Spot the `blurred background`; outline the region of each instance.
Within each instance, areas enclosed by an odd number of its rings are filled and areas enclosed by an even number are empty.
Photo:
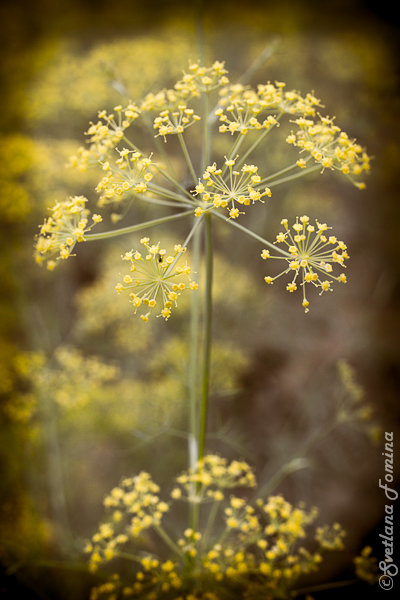
[[[82,245],[77,255],[50,273],[34,265],[33,239],[51,204],[70,195],[86,195],[95,204],[96,172],[81,173],[66,167],[69,158],[84,141],[84,132],[99,110],[121,104],[121,83],[138,102],[145,93],[173,85],[190,59],[224,60],[233,82],[263,55],[249,82],[286,81],[288,89],[314,92],[324,105],[323,114],[334,115],[339,126],[366,147],[373,160],[366,191],[359,191],[340,177],[326,173],[277,187],[268,206],[249,212],[244,223],[273,240],[283,218],[304,214],[326,221],[349,247],[348,284],[312,301],[310,314],[304,315],[297,297],[263,283],[265,263],[257,259],[260,249],[237,232],[216,224],[216,260],[210,415],[207,449],[232,458],[244,458],[253,465],[264,494],[281,492],[293,504],[303,499],[308,506],[318,506],[322,522],[339,521],[348,532],[346,551],[333,559],[323,577],[334,580],[351,576],[351,558],[368,542],[380,560],[384,558],[380,540],[385,499],[377,481],[384,475],[382,432],[394,431],[395,446],[400,443],[398,395],[399,386],[398,297],[400,292],[398,203],[399,117],[398,22],[388,4],[356,1],[319,3],[309,2],[170,2],[34,0],[30,2],[1,2],[0,219],[0,360],[1,436],[0,531],[1,593],[6,597],[84,600],[96,578],[88,573],[80,550],[103,516],[102,498],[122,477],[147,469],[158,483],[167,485],[187,463],[185,432],[187,428],[186,379],[189,304],[184,303],[166,326],[158,321],[146,327],[131,317],[129,304],[112,291],[119,278],[120,254],[134,246],[140,237]],[[180,225],[161,231],[163,245],[186,230]],[[271,166],[289,149],[281,142],[267,160]],[[136,217],[144,221],[154,215],[148,208],[139,208]],[[335,598],[326,591],[316,598]]]

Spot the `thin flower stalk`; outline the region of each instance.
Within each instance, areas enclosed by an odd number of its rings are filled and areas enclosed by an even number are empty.
[[[169,215],[141,223],[125,227],[104,232],[85,234],[85,241],[97,241],[129,234],[176,220],[187,216],[193,212],[192,210],[180,213],[176,213],[172,215]]]

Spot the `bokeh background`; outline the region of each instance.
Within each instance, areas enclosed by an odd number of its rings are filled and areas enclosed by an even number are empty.
[[[282,492],[289,501],[319,506],[322,522],[340,521],[348,533],[346,551],[332,561],[323,577],[333,580],[349,577],[352,556],[368,542],[381,560],[383,552],[379,540],[385,499],[377,481],[383,475],[382,432],[393,431],[397,448],[400,440],[398,399],[399,381],[398,307],[399,285],[399,210],[398,206],[399,116],[398,23],[389,5],[351,0],[346,2],[169,2],[36,0],[31,2],[2,2],[0,143],[0,385],[1,407],[0,559],[2,575],[0,592],[7,598],[86,599],[96,578],[87,572],[81,549],[102,518],[102,498],[123,476],[146,470],[168,487],[173,476],[186,467],[187,409],[185,395],[189,306],[184,304],[169,323],[145,327],[132,318],[127,304],[112,292],[118,277],[120,255],[127,242],[91,243],[51,274],[34,265],[32,240],[50,205],[69,195],[84,194],[94,201],[97,174],[77,172],[65,167],[69,157],[84,140],[84,132],[99,110],[121,103],[121,82],[133,100],[175,82],[190,59],[224,60],[233,82],[263,55],[249,82],[286,81],[289,88],[314,92],[340,126],[365,147],[373,158],[367,189],[361,192],[330,173],[279,186],[267,208],[248,217],[247,223],[264,235],[276,236],[281,218],[305,213],[329,223],[349,247],[348,284],[312,302],[312,310],[305,316],[296,298],[262,282],[265,264],[255,258],[260,250],[236,233],[217,227],[211,401],[207,449],[251,462],[265,493]],[[365,418],[338,423],[338,406],[345,406]],[[376,597],[380,589],[353,588],[347,593]],[[288,147],[282,142],[268,159],[272,164]],[[179,226],[163,231],[163,242],[181,232]],[[353,370],[351,379],[338,366],[341,360]],[[139,209],[138,219],[152,218],[150,209]],[[325,591],[315,598],[336,598]]]

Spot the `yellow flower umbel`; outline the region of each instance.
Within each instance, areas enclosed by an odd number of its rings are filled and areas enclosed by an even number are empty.
[[[303,97],[295,90],[284,92],[285,83],[279,82],[273,84],[258,85],[257,91],[248,86],[244,86],[240,84],[236,84],[223,88],[220,93],[220,105],[215,112],[221,123],[218,129],[220,133],[228,132],[232,134],[238,132],[245,136],[251,130],[268,130],[275,125],[279,125],[278,120],[284,113],[291,114],[299,113],[313,116],[315,112],[314,106],[319,106],[319,100],[310,93]]]
[[[85,207],[87,200],[84,196],[74,196],[65,201],[56,203],[51,209],[52,213],[50,217],[40,226],[40,234],[37,236],[35,244],[35,261],[40,265],[47,261],[47,268],[52,271],[55,267],[58,259],[67,259],[71,254],[76,242],[80,242],[84,241],[84,234],[90,231],[95,224],[102,221],[102,216],[95,214],[92,215],[92,222],[89,226],[89,219],[90,211]]]
[[[140,110],[136,105],[131,102],[125,107],[119,105],[114,107],[114,113],[108,113],[104,110],[98,111],[98,121],[95,123],[90,123],[90,127],[85,133],[88,137],[88,141],[89,147],[79,147],[76,154],[70,158],[70,164],[81,171],[85,171],[89,165],[95,164],[99,161],[103,160],[107,153],[115,147],[123,138],[126,130],[131,124],[135,120],[140,116]]]
[[[117,284],[116,291],[120,292],[124,290],[129,290],[130,301],[133,305],[135,314],[138,310],[142,311],[140,318],[146,322],[153,311],[158,310],[157,316],[161,316],[166,320],[170,318],[172,306],[177,305],[177,299],[186,289],[197,290],[198,284],[190,278],[191,268],[186,263],[181,266],[177,265],[179,258],[187,250],[179,244],[175,245],[173,255],[167,255],[165,249],[161,249],[159,243],[150,246],[150,241],[147,237],[140,240],[147,251],[146,255],[134,250],[125,253],[122,258],[131,263],[130,273],[123,277],[123,282]]]
[[[111,202],[120,202],[126,193],[142,194],[146,192],[148,185],[153,177],[152,173],[148,170],[151,164],[151,158],[143,157],[140,152],[129,150],[125,148],[121,150],[117,150],[119,157],[114,164],[109,161],[102,163],[102,168],[106,173],[97,186],[95,190],[101,194],[98,203],[99,207]]]
[[[355,180],[364,172],[368,173],[370,169],[370,159],[365,151],[355,140],[351,140],[346,133],[339,128],[330,117],[320,117],[318,121],[303,117],[300,117],[293,122],[299,127],[298,131],[289,135],[286,141],[301,149],[301,152],[308,152],[315,161],[325,168],[338,170],[349,177],[353,184],[360,189],[365,189],[365,183]],[[300,168],[304,168],[307,161],[302,157],[297,163]]]
[[[369,546],[365,546],[362,550],[359,556],[354,559],[355,569],[356,575],[361,579],[365,581],[371,585],[374,585],[378,580],[378,567],[376,558],[372,554],[372,548]]]
[[[259,189],[261,179],[258,173],[258,167],[254,165],[243,165],[240,170],[234,170],[236,159],[225,159],[225,165],[229,170],[229,176],[225,179],[223,170],[217,168],[216,163],[207,167],[202,179],[196,187],[194,194],[200,196],[203,204],[196,209],[195,215],[199,217],[204,213],[215,208],[228,208],[229,215],[228,219],[235,219],[242,213],[236,205],[247,206],[257,201],[261,201],[264,196],[271,196],[271,190],[267,187]]]
[[[227,76],[227,71],[225,68],[225,63],[220,61],[215,61],[210,68],[195,63],[189,64],[189,72],[184,74],[182,80],[177,85],[178,89],[183,88],[189,88],[194,96],[196,96],[203,92],[208,93],[217,88],[228,84],[229,80]]]
[[[215,112],[222,124],[219,127],[219,132],[222,133],[228,132],[232,134],[239,132],[244,136],[251,130],[259,130],[264,129],[268,130],[272,126],[277,124],[277,120],[274,115],[269,115],[264,118],[259,117],[265,110],[257,98],[250,96],[243,98],[234,98],[230,104],[224,109],[220,107]]]
[[[91,600],[109,600],[126,597],[139,600],[235,600],[240,597],[249,600],[280,598],[287,599],[295,596],[302,577],[319,570],[328,551],[343,550],[344,532],[340,525],[313,527],[319,512],[314,508],[307,512],[302,502],[294,506],[279,495],[249,500],[236,493],[239,489],[256,487],[256,481],[250,466],[242,461],[229,461],[216,455],[206,455],[195,467],[179,476],[167,502],[160,499],[160,489],[145,471],[134,477],[125,479],[109,493],[104,502],[108,515],[86,547],[88,553],[90,569],[114,570],[108,581],[92,589]],[[167,529],[167,514],[183,514],[182,502],[196,506],[202,517],[202,526],[188,526],[172,518]],[[115,571],[123,560],[129,560],[129,569],[122,569],[121,577]],[[365,558],[369,557],[364,551],[364,558],[356,564],[361,577],[364,573]],[[186,494],[191,488],[199,490],[199,494]],[[177,530],[173,532],[173,522]]]
[[[239,486],[254,487],[256,483],[254,473],[248,464],[243,461],[238,461],[234,460],[229,463],[226,459],[217,455],[208,455],[198,461],[195,469],[190,468],[187,472],[177,477],[177,482],[181,487],[175,488],[172,493],[172,498],[187,498],[191,500],[195,499],[196,502],[209,498],[220,499],[222,498],[221,490]]]
[[[188,67],[189,72],[183,74],[183,77],[175,83],[173,88],[160,90],[159,92],[147,94],[140,106],[141,111],[174,111],[179,110],[179,105],[186,105],[187,101],[199,96],[203,93],[207,94],[219,87],[227,85],[229,82],[226,69],[223,62],[215,61],[211,67],[205,67],[196,63],[190,63]]]
[[[159,526],[165,513],[169,510],[169,505],[159,499],[158,494],[160,487],[153,482],[150,475],[145,472],[141,472],[137,476],[123,479],[118,486],[114,487],[104,500],[104,505],[111,513],[109,521],[103,523],[87,545],[85,550],[90,553],[90,570],[95,571],[100,563],[110,561],[118,555],[119,548],[131,539],[139,538],[143,531]]]
[[[154,119],[154,129],[158,130],[157,136],[163,136],[165,141],[166,135],[183,133],[184,130],[200,120],[200,116],[196,115],[193,109],[187,107],[186,104],[180,104],[175,111],[166,109],[161,112],[159,116]]]
[[[315,107],[321,106],[320,100],[315,97],[313,93],[307,93],[305,97],[295,90],[284,91],[286,83],[276,81],[275,83],[259,84],[256,90],[241,84],[233,84],[229,86],[225,86],[220,92],[220,105],[224,107],[235,106],[241,106],[245,108],[255,116],[265,112],[273,112],[277,114],[281,114],[285,113],[293,115],[297,113],[304,115],[315,116]]]
[[[283,219],[281,223],[286,231],[277,234],[275,243],[281,243],[287,245],[287,257],[281,256],[272,256],[269,250],[265,249],[261,252],[261,257],[265,260],[269,258],[284,259],[288,264],[287,268],[275,277],[267,276],[264,279],[267,284],[271,284],[281,275],[293,273],[292,281],[285,286],[288,292],[295,292],[298,288],[298,279],[302,280],[299,285],[303,288],[303,300],[302,305],[308,313],[309,302],[306,296],[306,284],[311,284],[320,289],[320,294],[331,289],[332,282],[346,282],[346,274],[333,275],[333,264],[337,263],[344,268],[344,260],[348,258],[345,244],[334,236],[327,237],[326,233],[329,228],[326,224],[322,224],[317,221],[315,226],[310,224],[308,216],[297,217],[292,227],[293,232],[289,228],[287,219]]]

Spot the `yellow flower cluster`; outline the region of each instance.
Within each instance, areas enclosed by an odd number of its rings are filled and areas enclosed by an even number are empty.
[[[111,364],[107,364],[96,356],[85,356],[75,348],[60,345],[52,354],[51,361],[47,359],[44,352],[25,352],[17,354],[13,360],[14,389],[4,406],[5,413],[15,422],[27,423],[41,411],[41,399],[48,398],[64,409],[82,408],[92,400],[97,400],[102,392],[107,393],[107,385],[114,385],[119,373],[118,368]]]
[[[191,469],[177,477],[177,483],[180,485],[172,490],[171,495],[174,499],[186,497],[190,500],[195,497],[197,502],[204,499],[211,498],[218,500],[222,500],[223,496],[220,490],[232,488],[239,486],[250,487],[254,487],[256,482],[254,474],[250,466],[245,461],[233,461],[229,463],[226,458],[216,455],[207,455],[203,459],[199,460],[195,469]]]
[[[145,96],[140,106],[141,112],[161,112],[165,110],[172,111],[177,109],[178,105],[185,104],[186,100],[191,98],[192,95],[189,89],[183,90],[177,83],[174,88],[168,89],[163,89],[155,93],[150,93]]]
[[[101,194],[98,203],[100,207],[111,202],[120,202],[127,192],[138,194],[142,194],[146,192],[149,184],[154,176],[149,170],[151,163],[151,157],[146,158],[142,156],[140,152],[125,149],[117,150],[119,157],[114,163],[107,161],[101,163],[105,174],[97,186],[96,191]]]
[[[172,110],[166,109],[161,112],[159,116],[154,119],[154,129],[158,130],[157,136],[163,136],[165,140],[165,135],[176,134],[181,134],[184,130],[200,120],[200,116],[194,113],[194,109],[188,108],[186,104],[179,104],[176,110]]]
[[[70,165],[84,172],[89,165],[102,161],[109,151],[113,149],[125,136],[125,131],[131,124],[135,120],[139,117],[140,111],[136,104],[130,102],[125,108],[120,105],[114,107],[114,113],[108,113],[104,110],[98,111],[98,121],[95,123],[90,123],[90,127],[85,133],[88,137],[88,147],[79,147],[76,154],[70,158]]]
[[[378,579],[378,567],[376,558],[372,556],[372,548],[369,546],[365,546],[362,550],[359,556],[355,557],[354,562],[356,575],[361,579],[372,585],[376,583]]]
[[[331,526],[327,525],[317,528],[315,538],[322,548],[329,550],[343,550],[344,548],[343,539],[346,535],[339,523],[336,523]]]
[[[30,388],[28,399],[32,393],[37,397],[49,396],[53,398],[55,402],[61,406],[69,408],[77,406],[81,407],[97,396],[100,389],[104,389],[105,384],[115,381],[119,373],[118,368],[101,360],[95,356],[85,356],[77,349],[66,346],[59,346],[52,355],[53,363],[49,364],[44,354],[31,352],[18,355],[15,360],[15,369],[18,376],[24,383],[24,387]]]
[[[274,277],[267,275],[264,279],[267,284],[272,284],[279,277],[286,274],[293,274],[292,280],[286,287],[287,291],[292,292],[298,290],[297,279],[301,279],[300,285],[303,289],[303,300],[302,305],[308,313],[309,302],[306,296],[306,284],[311,284],[320,289],[320,294],[326,291],[332,291],[331,285],[333,281],[346,282],[345,274],[334,275],[332,264],[338,264],[344,268],[344,261],[348,256],[345,244],[334,236],[329,236],[325,233],[331,228],[317,221],[315,226],[310,224],[309,216],[296,217],[296,221],[292,226],[293,233],[288,225],[288,220],[284,218],[281,222],[285,230],[276,236],[276,243],[281,243],[287,245],[287,256],[272,256],[269,250],[265,249],[261,252],[261,257],[265,260],[269,258],[273,258],[286,261],[288,265],[283,271]]]
[[[90,553],[90,570],[95,571],[102,562],[109,561],[118,555],[118,548],[130,539],[138,538],[143,531],[150,528],[159,526],[163,516],[169,509],[169,505],[158,498],[159,486],[154,483],[148,473],[142,472],[133,478],[124,478],[119,485],[111,490],[104,500],[104,505],[111,513],[111,519],[101,525],[85,548],[86,552]]]
[[[160,500],[158,487],[146,472],[124,481],[105,498],[105,506],[111,513],[110,520],[102,524],[87,547],[92,571],[115,558],[125,558],[136,563],[136,568],[126,577],[115,575],[92,591],[91,600],[120,597],[128,597],[146,600],[223,600],[271,598],[289,598],[295,591],[299,578],[319,569],[325,551],[342,550],[344,533],[339,525],[317,527],[313,536],[309,530],[317,516],[317,509],[306,511],[303,505],[293,506],[279,495],[250,502],[241,496],[229,493],[234,488],[254,487],[256,483],[251,468],[243,461],[228,461],[216,455],[207,455],[195,468],[179,476],[171,495],[177,501],[183,497],[175,491],[215,487],[218,494],[205,494],[201,497],[188,494],[185,499],[203,511],[204,531],[188,527],[174,540],[166,530],[162,521],[163,514],[175,507]],[[141,531],[151,529],[154,535],[142,536]],[[312,550],[306,549],[307,539],[314,545]],[[358,569],[364,571],[360,560]],[[167,548],[172,555],[164,555]],[[123,543],[123,551],[118,550]]]
[[[164,89],[156,93],[150,93],[146,95],[140,106],[141,111],[175,111],[181,103],[186,105],[187,100],[198,96],[202,93],[207,93],[219,87],[227,85],[229,81],[226,75],[227,73],[223,62],[215,61],[211,67],[200,66],[197,62],[189,64],[188,73],[184,73],[183,77],[175,83],[173,88],[168,89]]]
[[[244,213],[237,208],[236,203],[242,206],[247,206],[258,201],[263,201],[262,198],[266,196],[271,197],[271,191],[267,186],[259,190],[261,178],[258,174],[258,167],[254,165],[243,165],[240,170],[234,170],[236,159],[225,159],[225,171],[217,167],[216,163],[207,167],[202,178],[195,188],[194,195],[201,197],[202,204],[194,210],[197,217],[215,208],[228,208],[229,215],[228,219],[237,219],[239,215]],[[229,175],[225,180],[224,173],[229,169]]]
[[[80,150],[72,162],[81,169],[92,160],[102,164],[104,175],[97,185],[100,206],[123,202],[130,195],[141,201],[176,208],[177,213],[154,220],[155,224],[193,215],[199,218],[192,228],[200,227],[212,216],[221,217],[219,209],[227,212],[227,222],[270,247],[271,243],[237,222],[247,206],[263,203],[271,194],[271,188],[313,171],[329,169],[344,173],[360,189],[366,186],[358,180],[362,174],[368,172],[370,159],[361,146],[338,127],[330,117],[319,115],[320,100],[311,92],[304,95],[296,90],[287,90],[285,83],[278,81],[252,86],[229,83],[224,63],[216,60],[209,68],[194,61],[171,88],[148,94],[141,103],[114,107],[113,112],[101,111],[97,123],[92,123],[88,131],[88,149]],[[286,289],[291,293],[303,287],[303,308],[308,312],[307,283],[311,283],[322,293],[332,289],[333,281],[346,282],[345,273],[333,274],[333,262],[343,267],[347,254],[345,244],[326,234],[327,226],[318,222],[311,226],[308,217],[300,217],[289,231],[286,218],[282,222],[286,230],[277,236],[276,242],[286,244],[287,250],[280,249],[281,256],[272,256],[286,261],[286,268],[277,276],[265,276],[265,283],[272,284],[281,274],[294,274]],[[128,290],[135,310],[145,322],[157,305],[157,315],[168,319],[178,296],[186,289],[195,289],[198,285],[190,279],[186,284],[180,276],[191,275],[189,266],[175,267],[179,252],[165,258],[155,244],[144,259],[139,251],[126,252],[124,259],[131,262],[131,270],[117,286],[117,291]],[[269,131],[279,125],[285,114],[298,129],[289,134],[285,141],[299,149],[301,157],[273,173],[259,174],[258,166],[252,162],[252,153],[262,151],[261,145]],[[151,128],[152,117],[154,138],[176,135],[179,143],[172,146],[170,156],[159,162],[126,136],[126,130],[139,116],[145,127]],[[37,259],[40,263],[53,239],[44,235],[37,241]],[[61,258],[67,258],[75,239],[68,235],[60,250]],[[196,136],[187,135],[187,130],[201,119],[203,125]],[[210,110],[210,97],[212,91],[216,102],[214,112]],[[216,152],[224,147],[225,161],[218,159]],[[231,137],[224,133],[236,134],[228,151],[225,147]],[[265,248],[261,258],[266,259],[272,255]],[[136,231],[146,224],[133,224],[132,228]],[[110,216],[113,223],[119,219],[116,213]],[[104,232],[104,237],[122,232]],[[157,138],[156,147],[165,153]],[[56,261],[50,260],[48,268],[53,268]],[[101,233],[87,238],[101,239]],[[114,149],[120,156],[113,158]],[[182,160],[177,162],[176,151]],[[76,240],[83,240],[83,232]]]
[[[52,271],[57,264],[57,259],[67,259],[70,255],[76,243],[84,241],[84,234],[90,231],[94,225],[102,221],[102,216],[93,213],[91,225],[89,219],[90,212],[86,207],[87,199],[83,196],[74,196],[65,201],[58,202],[51,208],[51,216],[44,221],[40,228],[40,234],[36,237],[35,248],[35,257],[36,263],[40,265],[47,261],[47,268]]]
[[[154,310],[159,310],[157,316],[162,316],[165,320],[169,319],[173,305],[177,306],[177,298],[187,289],[194,290],[198,289],[198,284],[190,278],[192,268],[186,263],[182,265],[177,265],[179,258],[187,250],[177,243],[174,248],[174,255],[167,255],[166,250],[161,248],[159,243],[150,245],[150,239],[146,237],[139,240],[146,250],[145,255],[138,251],[132,250],[123,254],[122,259],[131,263],[130,272],[123,277],[123,282],[117,284],[116,289],[118,293],[127,290],[136,315],[138,310],[142,311],[140,318],[146,323]]]
[[[285,113],[290,114],[315,115],[315,106],[320,106],[320,101],[310,93],[303,97],[296,91],[284,91],[285,84],[281,82],[272,83],[268,82],[267,84],[259,85],[256,90],[241,84],[236,84],[223,88],[220,92],[220,105],[215,112],[221,123],[219,130],[222,133],[228,132],[232,134],[237,132],[245,135],[251,130],[267,130],[278,123],[278,118]]]
[[[227,85],[229,81],[225,67],[225,63],[220,61],[215,61],[210,68],[202,66],[198,63],[193,63],[189,65],[189,72],[184,74],[182,81],[178,84],[178,88],[187,88],[191,90],[193,96],[197,96],[201,93],[208,93],[219,87]]]
[[[273,125],[277,125],[278,122],[275,116],[269,115],[260,122],[257,118],[262,109],[253,107],[250,110],[248,106],[243,106],[243,105],[233,101],[232,104],[226,107],[226,113],[222,108],[218,108],[215,112],[222,124],[219,127],[219,132],[222,133],[228,132],[233,134],[238,132],[245,136],[250,130],[270,129]]]
[[[344,422],[349,423],[363,431],[374,441],[380,438],[382,431],[380,426],[373,418],[374,414],[374,410],[372,406],[366,399],[364,389],[358,384],[354,370],[348,362],[344,360],[340,360],[337,365],[341,388],[338,396],[337,415],[338,422],[342,423]]]
[[[95,399],[101,389],[104,389],[105,384],[110,383],[115,381],[119,374],[119,369],[114,365],[106,363],[95,356],[85,356],[78,350],[70,347],[62,346],[55,350],[54,357],[57,362],[56,368],[48,370],[42,373],[43,380],[42,385],[48,385],[54,395],[55,402],[64,407],[83,406],[91,399]],[[39,375],[36,372],[34,376]]]
[[[355,140],[351,140],[346,133],[337,126],[331,118],[322,116],[316,121],[303,116],[293,121],[298,126],[298,130],[290,134],[287,138],[288,143],[298,147],[300,151],[309,153],[316,163],[320,163],[323,169],[336,169],[347,175],[354,184],[360,189],[365,189],[365,183],[356,181],[358,177],[364,172],[368,173],[370,169],[370,159],[365,151]],[[307,163],[302,157],[297,163],[300,168],[305,168]]]
[[[297,113],[310,116],[315,115],[315,107],[321,107],[320,100],[315,97],[313,93],[309,92],[303,97],[300,92],[294,90],[284,91],[286,84],[282,82],[275,82],[275,84],[269,82],[266,84],[261,84],[257,86],[257,92],[262,102],[270,109],[278,108],[280,112],[293,115]]]

